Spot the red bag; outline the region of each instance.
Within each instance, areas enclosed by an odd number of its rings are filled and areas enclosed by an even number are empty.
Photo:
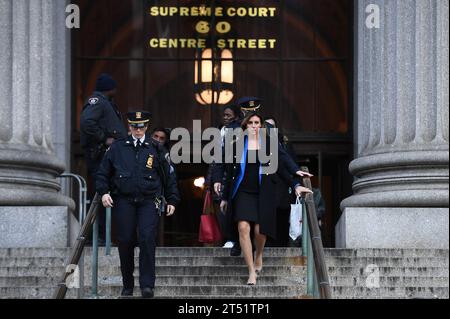
[[[199,231],[199,242],[206,243],[214,243],[222,240],[222,236],[216,217],[214,213],[214,209],[212,201],[212,197],[210,191],[207,191],[205,197],[203,209],[203,213],[201,216]]]

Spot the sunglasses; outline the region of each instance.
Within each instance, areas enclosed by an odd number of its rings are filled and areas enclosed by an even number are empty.
[[[146,129],[147,127],[147,125],[143,126],[137,126],[131,125],[132,128],[136,130],[142,129]]]

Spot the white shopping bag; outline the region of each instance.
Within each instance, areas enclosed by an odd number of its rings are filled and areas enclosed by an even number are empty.
[[[302,235],[302,204],[299,197],[296,198],[296,203],[291,205],[290,218],[290,222],[289,235],[292,240],[296,240],[298,237]]]

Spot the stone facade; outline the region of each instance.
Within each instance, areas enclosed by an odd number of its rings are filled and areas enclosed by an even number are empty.
[[[341,202],[343,214],[337,226],[337,247],[361,247],[357,241],[358,236],[369,235],[370,241],[361,238],[367,247],[411,247],[415,242],[411,221],[412,216],[418,217],[415,228],[421,228],[421,246],[448,248],[449,200],[449,141],[448,137],[449,87],[449,55],[448,0],[394,1],[355,1],[357,33],[355,37],[355,51],[357,58],[355,69],[355,97],[356,133],[355,140],[357,144],[356,158],[350,165],[350,172],[356,177],[353,185],[354,195]],[[379,30],[366,28],[366,7],[370,4],[377,4],[381,10],[381,22]],[[436,243],[437,231],[447,231],[440,238],[444,243]],[[382,226],[389,224],[388,228]]]
[[[448,67],[449,55],[448,0],[359,0],[355,2],[355,159],[350,166],[350,172],[355,176],[354,195],[342,201],[343,216],[337,226],[337,246],[342,247],[448,247],[449,167],[448,128]],[[0,239],[0,246],[20,244],[20,240],[15,239],[18,231],[24,231],[23,236],[35,236],[26,239],[38,246],[47,246],[48,241],[42,233],[58,234],[61,229],[68,229],[67,207],[73,208],[73,203],[60,193],[61,187],[57,177],[70,163],[70,35],[64,24],[66,0],[0,0],[0,163],[0,219],[3,227]],[[366,6],[376,4],[381,10],[380,29],[366,28]],[[28,231],[35,226],[37,216],[44,230],[35,233]],[[65,246],[68,242],[58,236],[58,242],[51,245]],[[50,215],[43,212],[47,207],[53,207]]]
[[[0,7],[0,89],[0,207],[0,216],[4,229],[11,231],[9,235],[15,238],[16,234],[20,229],[9,227],[16,224],[17,217],[26,211],[22,206],[37,207],[46,206],[59,207],[59,214],[65,217],[49,220],[44,231],[50,233],[67,228],[67,207],[73,208],[73,203],[59,192],[61,188],[57,176],[64,171],[67,160],[66,154],[70,152],[69,126],[65,116],[70,108],[68,104],[66,80],[69,76],[66,51],[67,33],[65,26],[65,1],[41,0],[34,1],[22,0],[0,0]],[[20,220],[32,228],[35,218],[24,218]],[[7,234],[2,234],[1,246],[10,242]],[[34,242],[36,246],[48,246],[37,236]],[[60,158],[57,157],[54,143],[55,137],[58,142]],[[57,245],[65,247],[67,239]],[[42,214],[40,218],[46,218],[47,214]],[[29,229],[24,224],[22,230]],[[23,233],[25,238],[31,233]],[[64,152],[60,149],[64,144]]]

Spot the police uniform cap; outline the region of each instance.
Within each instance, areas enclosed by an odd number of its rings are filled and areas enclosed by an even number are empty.
[[[96,81],[96,85],[95,90],[101,92],[105,92],[110,91],[116,89],[117,85],[116,81],[113,79],[111,75],[106,73],[101,73],[98,77]]]
[[[262,99],[255,97],[241,97],[237,102],[237,103],[242,110],[250,111],[254,111],[258,110],[261,106]]]
[[[142,128],[146,126],[147,126],[150,121],[151,115],[149,112],[145,111],[131,111],[133,112],[128,112],[127,115],[128,124],[136,128]]]

